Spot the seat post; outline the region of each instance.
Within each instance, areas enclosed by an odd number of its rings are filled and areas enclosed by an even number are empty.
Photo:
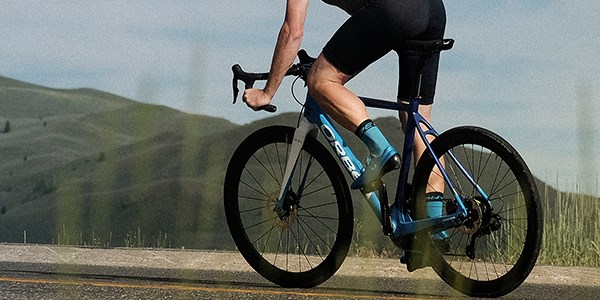
[[[421,99],[421,88],[422,84],[423,70],[426,60],[432,57],[435,53],[439,53],[444,50],[448,50],[452,48],[454,43],[454,39],[441,39],[439,40],[407,40],[398,48],[407,55],[419,56],[418,61],[413,80],[414,84],[411,92],[413,98]]]
[[[425,54],[419,54],[419,61],[418,61],[414,76],[415,76],[413,81],[414,83],[412,94],[412,97],[420,100],[422,96],[421,95],[421,90],[423,75],[423,70],[425,63],[425,62],[430,56],[429,54],[429,57]]]

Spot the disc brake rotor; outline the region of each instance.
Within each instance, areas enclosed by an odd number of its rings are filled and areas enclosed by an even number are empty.
[[[278,201],[276,193],[272,193],[269,197],[269,205],[266,206],[269,215],[275,226],[282,228],[288,228],[297,222],[298,216],[298,201],[296,196],[292,191],[288,191],[286,198],[284,202],[283,211],[279,211],[278,206]]]

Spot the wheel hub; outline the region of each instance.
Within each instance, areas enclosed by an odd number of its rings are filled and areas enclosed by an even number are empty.
[[[297,222],[298,216],[298,208],[299,200],[296,194],[292,191],[288,191],[285,196],[283,208],[279,210],[278,203],[278,199],[276,194],[270,194],[269,201],[270,205],[267,206],[267,210],[268,210],[274,225],[281,228],[288,228]]]
[[[468,214],[462,225],[457,229],[464,233],[470,235],[474,234],[480,230],[486,229],[490,228],[491,223],[499,223],[497,222],[491,222],[495,219],[492,214],[492,210],[487,201],[485,201],[479,197],[466,196],[463,200],[464,205],[467,210]],[[448,212],[455,212],[457,208],[456,202],[448,202],[447,206]]]

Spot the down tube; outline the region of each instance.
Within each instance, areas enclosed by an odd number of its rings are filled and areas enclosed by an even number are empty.
[[[319,118],[318,125],[320,130],[323,134],[327,141],[339,158],[342,164],[353,180],[357,178],[365,171],[363,165],[356,157],[352,151],[347,145],[327,116],[323,114],[319,114]],[[382,217],[380,200],[375,192],[370,192],[363,195],[376,215],[379,221],[382,222]]]

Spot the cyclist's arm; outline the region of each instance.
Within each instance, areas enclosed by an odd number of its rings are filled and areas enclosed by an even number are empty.
[[[268,79],[264,89],[260,90],[249,89],[245,92],[244,99],[249,106],[256,109],[270,103],[289,68],[293,63],[300,47],[304,31],[304,24],[306,17],[308,4],[308,0],[287,0],[286,13],[284,21],[280,30],[274,52]]]

